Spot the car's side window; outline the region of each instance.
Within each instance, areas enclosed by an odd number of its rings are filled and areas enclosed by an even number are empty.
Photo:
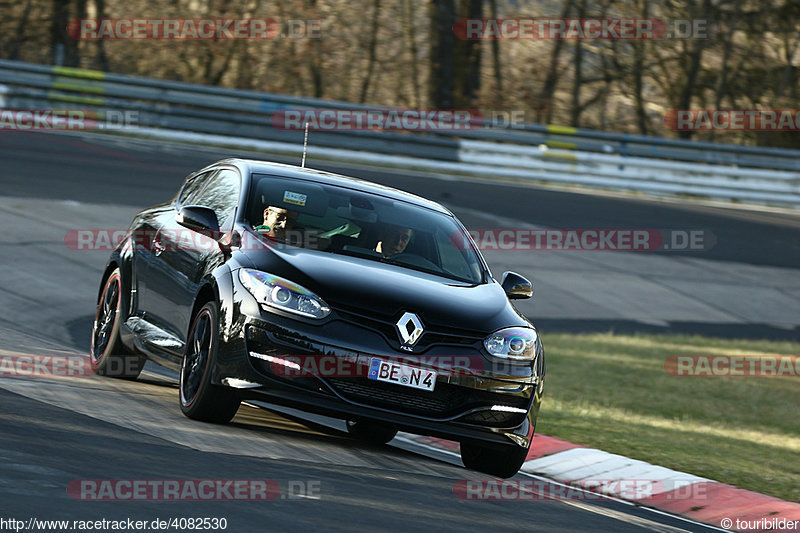
[[[203,189],[209,177],[215,170],[205,172],[200,173],[188,179],[181,191],[178,199],[178,203],[180,206],[193,205],[198,193]]]
[[[193,204],[208,207],[214,210],[216,214],[221,228],[225,228],[233,221],[233,217],[239,199],[240,185],[240,177],[237,171],[229,169],[222,169],[208,180],[207,184],[197,196],[192,201]]]

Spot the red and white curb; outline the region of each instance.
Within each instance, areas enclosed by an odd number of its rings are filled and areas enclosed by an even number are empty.
[[[800,504],[783,500],[645,462],[578,445],[549,436],[537,434],[521,471],[549,478],[562,483],[656,509],[734,531],[800,531]],[[459,443],[441,439],[411,435],[404,435],[412,440],[432,447],[458,453]]]

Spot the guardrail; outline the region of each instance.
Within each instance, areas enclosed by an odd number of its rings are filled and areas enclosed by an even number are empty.
[[[609,189],[620,189],[667,195],[687,195],[800,208],[800,151],[665,139],[534,124],[515,124],[511,128],[480,122],[476,128],[450,132],[403,133],[368,131],[315,131],[312,144],[314,156],[365,162],[372,165],[415,168],[423,170],[576,184]],[[0,60],[0,108],[21,109],[77,107],[102,113],[109,110],[137,110],[139,127],[133,133],[176,138],[176,132],[192,132],[215,136],[215,141],[280,151],[295,150],[302,141],[302,131],[275,129],[269,120],[277,110],[298,109],[384,110],[379,107],[133,77],[94,71]]]

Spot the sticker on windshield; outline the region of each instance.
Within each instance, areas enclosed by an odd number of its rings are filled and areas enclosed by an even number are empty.
[[[283,202],[287,203],[300,206],[305,206],[307,199],[307,195],[293,192],[289,191],[284,191]]]

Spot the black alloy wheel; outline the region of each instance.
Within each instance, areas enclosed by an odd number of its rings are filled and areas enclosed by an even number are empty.
[[[122,286],[119,268],[112,271],[106,280],[98,302],[91,335],[90,358],[91,368],[96,374],[127,379],[137,379],[145,363],[145,358],[126,349],[120,339],[119,335],[121,316],[121,300]]]
[[[228,423],[235,415],[241,403],[236,390],[232,388],[211,384],[211,375],[218,348],[219,328],[219,318],[218,305],[214,302],[208,302],[197,313],[192,323],[181,367],[179,388],[181,410],[187,417],[197,420],[216,423]]]

